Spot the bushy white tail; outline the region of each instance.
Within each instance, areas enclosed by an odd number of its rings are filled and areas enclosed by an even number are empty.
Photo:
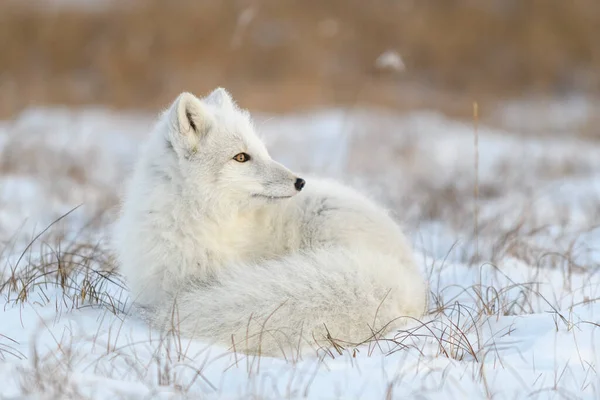
[[[300,252],[278,259],[256,264],[242,264],[229,266],[209,279],[193,282],[181,289],[170,304],[160,306],[156,311],[154,322],[167,329],[173,328],[183,336],[213,340],[223,345],[235,346],[238,351],[268,355],[285,356],[331,344],[330,338],[339,343],[359,343],[373,336],[374,332],[387,332],[406,321],[408,317],[419,317],[425,309],[425,289],[415,265],[402,265],[399,258],[363,250],[351,251],[337,247],[307,252]]]

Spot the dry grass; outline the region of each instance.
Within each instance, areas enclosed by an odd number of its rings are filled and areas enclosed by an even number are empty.
[[[220,360],[227,360],[223,375],[230,370],[245,370],[249,381],[245,397],[256,398],[259,388],[254,381],[261,374],[261,355],[230,355],[212,352],[210,347],[192,350],[187,339],[180,336],[176,323],[156,337],[151,332],[145,340],[119,342],[124,318],[132,318],[125,313],[127,307],[113,290],[121,284],[110,263],[95,251],[91,257],[87,246],[63,252],[62,258],[53,251],[51,256],[63,261],[54,261],[41,252],[36,251],[23,258],[26,263],[21,273],[13,273],[0,289],[12,301],[34,303],[52,299],[63,312],[89,306],[102,306],[117,317],[109,326],[108,336],[99,332],[82,337],[55,338],[56,347],[41,351],[35,346],[28,357],[0,344],[1,357],[29,359],[29,366],[20,368],[22,394],[67,398],[94,398],[72,374],[81,368],[84,358],[77,346],[80,341],[92,347],[96,359],[86,368],[100,375],[116,378],[123,376],[125,369],[148,389],[148,396],[166,392],[181,396],[197,392],[219,393],[219,383],[206,376],[205,370]],[[334,358],[351,359],[387,355],[418,354],[424,364],[433,357],[468,363],[473,366],[472,378],[485,392],[487,385],[484,369],[491,359],[502,368],[506,368],[501,352],[518,343],[510,338],[514,328],[488,329],[489,323],[503,316],[533,314],[545,308],[553,314],[557,332],[571,332],[586,324],[598,325],[593,321],[574,321],[569,308],[561,310],[536,290],[537,282],[463,286],[458,297],[446,296],[446,290],[455,291],[456,287],[438,287],[433,289],[429,314],[421,321],[411,320],[410,327],[396,331],[393,335],[384,336],[378,331],[360,343],[348,343],[328,336],[329,347],[317,349],[319,355],[314,361],[314,374]],[[291,377],[287,397],[311,393],[312,379],[298,383]],[[431,281],[444,270],[444,260],[438,260],[430,265]],[[557,367],[554,387],[549,387],[547,391],[558,391],[561,377],[569,366]],[[301,365],[302,358],[295,356],[286,360],[292,365]],[[538,263],[533,272],[554,267]],[[83,262],[73,262],[74,258],[99,264],[93,267]],[[34,248],[41,235],[28,245],[28,251]],[[404,377],[400,376],[390,387],[397,387]],[[57,288],[59,295],[44,294]],[[102,288],[106,285],[112,286],[112,294]],[[584,366],[593,375],[593,366]],[[582,273],[565,269],[566,273]],[[597,302],[599,298],[585,301]],[[498,268],[494,273],[503,274]],[[124,365],[117,368],[117,361]],[[520,382],[526,388],[528,383]]]
[[[423,107],[442,108],[453,114],[469,118],[471,101],[534,93],[550,95],[578,92],[597,95],[600,91],[600,49],[596,44],[600,31],[600,4],[594,0],[563,1],[497,0],[484,3],[472,0],[398,1],[377,0],[367,5],[361,0],[305,1],[262,0],[241,2],[231,0],[221,1],[152,0],[131,2],[87,11],[82,7],[45,8],[36,2],[3,1],[0,5],[0,115],[9,115],[33,104],[105,104],[120,108],[127,107],[157,109],[183,89],[203,93],[219,84],[230,88],[245,106],[257,109],[280,111],[329,104],[372,104],[404,108]],[[374,64],[378,56],[388,49],[399,51],[408,69],[400,75],[378,70]]]
[[[82,237],[68,238],[63,229],[52,230],[53,226],[69,216],[76,209],[73,209],[56,220],[36,235],[24,248],[14,263],[10,262],[4,265],[3,280],[0,284],[0,292],[3,296],[7,305],[17,305],[31,302],[44,306],[54,299],[57,310],[69,311],[90,305],[102,305],[115,314],[124,312],[126,305],[125,287],[118,275],[110,256],[103,248],[100,242],[90,242],[89,232],[82,232]],[[98,220],[92,220],[87,225],[90,229],[97,228]],[[57,297],[53,295],[56,290],[61,294]],[[112,292],[106,287],[111,286]]]

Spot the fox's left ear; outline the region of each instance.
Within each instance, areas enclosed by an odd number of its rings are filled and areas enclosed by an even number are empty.
[[[230,94],[223,88],[219,87],[211,92],[204,100],[208,103],[222,108],[234,108],[235,104]]]

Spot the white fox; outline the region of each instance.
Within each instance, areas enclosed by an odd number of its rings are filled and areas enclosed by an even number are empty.
[[[412,318],[419,318],[426,308],[426,285],[415,264],[411,250],[401,230],[385,211],[357,192],[334,181],[311,179],[304,180],[272,159],[254,130],[249,113],[238,108],[228,93],[221,87],[202,100],[189,93],[182,93],[161,117],[143,150],[126,193],[114,234],[114,245],[122,273],[126,277],[134,302],[150,311],[152,323],[159,327],[177,329],[181,335],[216,342],[249,353],[286,357],[299,350],[303,353],[336,344],[356,344],[387,332]]]

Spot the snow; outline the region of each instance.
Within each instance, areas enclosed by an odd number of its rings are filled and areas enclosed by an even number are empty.
[[[587,97],[579,95],[572,95],[559,100],[555,99],[533,98],[524,99],[517,101],[512,100],[495,112],[497,118],[503,122],[503,125],[509,129],[522,129],[534,131],[550,131],[561,132],[580,129],[586,126],[597,111],[598,101]]]
[[[235,354],[224,347],[150,330],[131,306],[124,284],[104,270],[111,262],[105,248],[109,225],[115,214],[118,196],[155,116],[141,113],[116,113],[101,109],[28,109],[13,120],[0,122],[0,274],[3,282],[11,277],[38,274],[26,293],[4,287],[0,292],[5,303],[0,321],[0,398],[259,398],[393,398],[596,399],[600,397],[600,284],[599,253],[600,142],[578,140],[567,134],[534,137],[479,126],[479,170],[475,171],[474,128],[429,111],[398,115],[368,109],[354,110],[333,109],[289,115],[256,115],[257,125],[271,149],[272,156],[293,169],[335,177],[357,186],[386,205],[403,224],[414,245],[423,274],[428,277],[431,294],[429,315],[384,339],[320,359],[284,360]],[[57,265],[74,269],[60,285],[61,274],[40,274],[39,265]],[[31,239],[54,221],[81,204],[29,246]],[[93,287],[105,305],[89,304]],[[479,181],[479,199],[474,198],[475,174]],[[17,281],[12,284],[21,289],[27,282]]]

